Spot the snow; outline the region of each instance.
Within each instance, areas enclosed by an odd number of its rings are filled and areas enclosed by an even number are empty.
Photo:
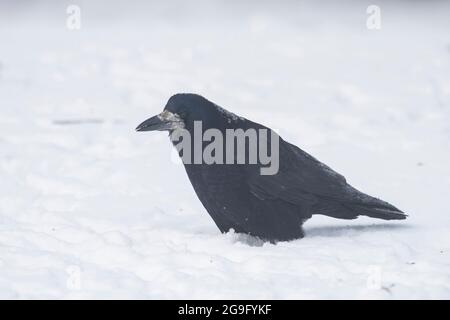
[[[187,299],[240,298],[271,299],[316,298],[421,299],[450,298],[450,215],[448,201],[450,190],[450,37],[449,3],[436,1],[431,3],[379,1],[382,19],[381,30],[366,29],[366,4],[360,2],[338,3],[288,2],[284,5],[204,1],[137,4],[132,8],[127,2],[77,1],[81,10],[81,30],[66,29],[66,6],[48,0],[22,3],[4,2],[0,5],[0,112],[0,298],[12,299],[65,298]],[[410,215],[406,221],[390,222],[361,218],[351,222],[316,216],[305,224],[305,239],[271,245],[236,233],[220,234],[195,195],[182,166],[173,159],[172,145],[165,133],[135,133],[134,128],[145,119],[161,112],[168,98],[176,92],[196,92],[239,115],[278,129],[279,134],[343,174],[354,187],[390,202]]]

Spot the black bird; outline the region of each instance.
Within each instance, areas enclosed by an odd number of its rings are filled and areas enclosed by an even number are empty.
[[[304,237],[302,224],[314,214],[319,214],[342,219],[355,219],[360,215],[387,220],[405,219],[406,215],[391,204],[363,193],[349,185],[344,177],[299,148],[279,138],[279,171],[272,175],[262,175],[260,170],[263,166],[259,159],[256,164],[233,164],[205,163],[195,164],[184,161],[185,169],[198,197],[222,233],[233,229],[238,233],[245,233],[270,241],[285,241]],[[194,121],[201,121],[203,132],[212,128],[218,129],[225,138],[227,129],[265,129],[272,133],[271,129],[231,113],[199,95],[193,94],[176,94],[169,99],[162,113],[145,121],[136,128],[137,131],[167,131],[171,134],[182,128],[194,136]],[[203,142],[201,146],[203,151],[207,144]],[[248,151],[244,159],[249,160]],[[258,134],[258,140],[263,139]],[[180,157],[186,151],[180,152]],[[272,140],[269,136],[268,143]]]

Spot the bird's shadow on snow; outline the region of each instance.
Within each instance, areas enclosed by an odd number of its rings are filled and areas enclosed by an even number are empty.
[[[305,235],[304,239],[318,237],[326,237],[335,238],[362,233],[360,234],[371,232],[388,231],[403,230],[411,228],[411,225],[383,223],[385,224],[348,225],[334,226],[320,226],[305,228]],[[257,237],[241,233],[235,233],[233,230],[225,234],[230,239],[232,243],[239,243],[247,245],[251,247],[261,247],[268,243],[275,245],[280,242],[270,242]],[[298,239],[290,241],[300,241],[303,239]]]
[[[353,225],[333,226],[319,226],[315,227],[305,228],[305,238],[320,237],[340,237],[345,236],[349,234],[374,232],[383,231],[387,231],[402,230],[411,228],[411,226],[403,224],[393,224],[386,223],[382,224]]]

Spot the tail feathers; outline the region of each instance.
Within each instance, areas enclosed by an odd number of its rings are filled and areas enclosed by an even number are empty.
[[[387,220],[401,220],[406,219],[407,215],[393,206],[388,208],[384,207],[376,207],[357,205],[351,205],[351,209],[356,213],[360,215]]]
[[[363,204],[343,203],[327,201],[328,202],[322,202],[312,210],[314,214],[320,214],[340,219],[355,219],[361,215],[370,217],[375,218],[387,220],[401,220],[406,219],[407,215],[401,211],[390,204],[384,203],[380,206],[376,206]]]

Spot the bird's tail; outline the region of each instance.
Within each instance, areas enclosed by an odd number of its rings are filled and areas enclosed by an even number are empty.
[[[406,219],[407,215],[398,209],[392,206],[386,207],[369,206],[363,205],[355,205],[350,205],[350,209],[357,214],[366,216],[374,218],[377,218],[385,220],[401,220]]]
[[[373,198],[372,199],[376,201],[371,201],[371,203],[364,203],[340,202],[330,201],[326,202],[324,201],[318,206],[314,207],[314,214],[320,214],[340,219],[356,219],[359,215],[386,220],[401,220],[406,219],[407,215],[400,210],[386,202]]]

